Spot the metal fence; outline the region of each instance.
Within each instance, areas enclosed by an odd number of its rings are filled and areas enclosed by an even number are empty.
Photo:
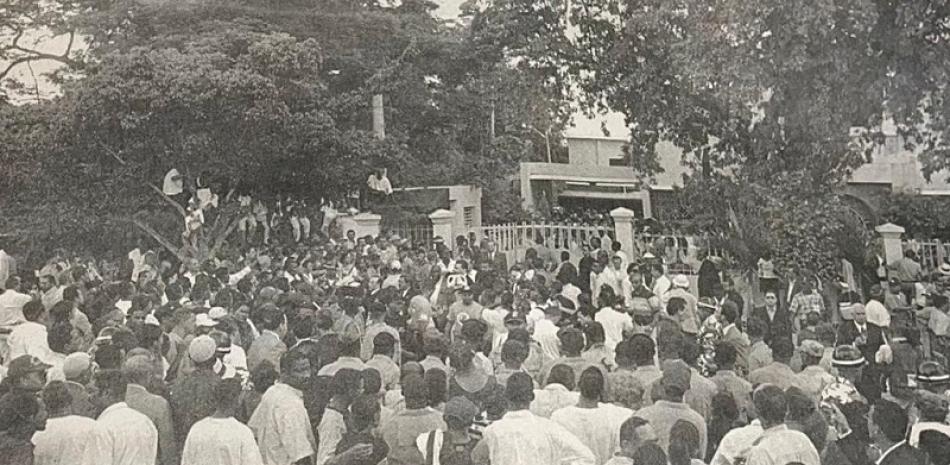
[[[394,233],[403,238],[408,238],[413,245],[422,245],[428,248],[432,245],[434,235],[431,221],[426,218],[413,221],[403,221],[387,224],[385,222],[381,224],[381,231],[385,233]]]

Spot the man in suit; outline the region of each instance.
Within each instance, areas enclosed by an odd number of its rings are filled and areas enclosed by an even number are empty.
[[[768,345],[772,347],[775,341],[780,338],[787,339],[790,343],[792,339],[792,328],[791,319],[787,311],[783,307],[779,305],[778,297],[774,291],[767,291],[764,297],[765,305],[753,308],[752,318],[758,318],[766,323],[766,329],[763,340]]]
[[[489,240],[485,249],[481,254],[482,260],[490,265],[491,268],[500,274],[507,274],[508,268],[507,258],[505,254],[497,250],[497,244],[493,241]]]
[[[838,329],[836,345],[853,345],[860,351],[867,363],[863,371],[861,384],[865,384],[865,390],[872,393],[871,395],[863,393],[872,402],[877,400],[874,393],[878,393],[881,386],[882,368],[876,361],[876,355],[880,347],[885,344],[884,334],[880,327],[867,321],[866,311],[863,305],[855,304],[852,308],[854,316],[853,320],[843,322]]]
[[[748,370],[748,356],[751,347],[749,337],[738,328],[737,323],[740,318],[740,311],[734,302],[726,301],[723,305],[721,311],[723,330],[723,334],[721,342],[732,346],[736,349],[737,361],[737,366],[744,370]]]
[[[274,304],[266,304],[253,310],[251,319],[256,322],[261,330],[261,335],[253,341],[247,353],[248,370],[252,372],[264,360],[270,361],[274,367],[279,369],[281,355],[288,350],[282,339],[287,330],[287,319]]]

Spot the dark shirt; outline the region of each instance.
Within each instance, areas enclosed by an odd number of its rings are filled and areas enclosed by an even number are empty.
[[[0,434],[0,465],[31,465],[34,463],[33,458],[34,447],[30,440],[10,435],[5,431]]]
[[[595,260],[593,257],[582,257],[579,262],[577,281],[576,285],[583,291],[590,292],[590,276]]]
[[[373,447],[373,452],[368,458],[358,461],[348,462],[353,465],[376,465],[385,459],[389,452],[389,448],[385,441],[366,432],[359,433],[347,431],[338,443],[336,450],[336,454],[343,453],[352,447],[361,444],[371,444]]]
[[[178,438],[180,447],[182,446],[192,425],[198,421],[212,414],[216,408],[216,403],[214,392],[220,378],[210,370],[198,370],[178,380],[171,389],[171,404],[173,416],[174,430]]]
[[[878,463],[881,465],[924,465],[927,461],[926,455],[921,451],[908,445],[907,443],[902,441],[900,444],[883,455]]]

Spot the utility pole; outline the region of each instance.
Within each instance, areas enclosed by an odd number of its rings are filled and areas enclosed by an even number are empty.
[[[385,139],[385,121],[383,99],[383,94],[374,94],[372,98],[372,119],[373,131],[376,138],[380,140]]]

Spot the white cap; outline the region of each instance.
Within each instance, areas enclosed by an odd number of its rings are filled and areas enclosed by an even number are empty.
[[[196,327],[212,327],[216,326],[217,322],[213,319],[206,313],[201,313],[196,315],[195,322]]]

